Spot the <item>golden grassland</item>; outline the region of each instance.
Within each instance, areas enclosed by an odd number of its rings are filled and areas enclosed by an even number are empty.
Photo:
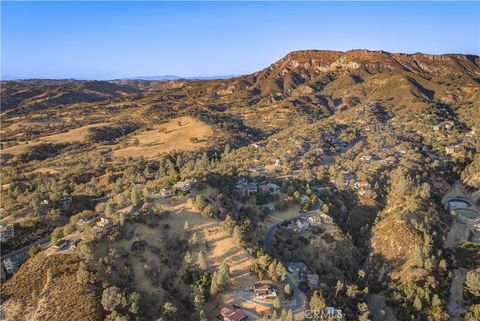
[[[154,158],[162,153],[170,152],[174,150],[193,151],[207,146],[210,138],[213,133],[213,129],[205,123],[190,117],[178,117],[160,125],[154,125],[153,129],[141,132],[132,136],[127,140],[130,146],[118,149],[112,152],[112,156],[117,157],[138,157],[142,156],[148,159]],[[135,140],[138,140],[138,145],[131,146]],[[190,141],[197,138],[197,142]]]

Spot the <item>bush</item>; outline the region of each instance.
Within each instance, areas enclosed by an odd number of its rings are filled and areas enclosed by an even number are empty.
[[[127,305],[127,300],[123,292],[117,287],[113,286],[105,289],[102,294],[102,298],[101,301],[103,308],[107,311],[114,311],[119,308],[125,308]]]
[[[210,202],[208,199],[203,196],[199,195],[197,195],[193,200],[193,204],[197,209],[201,211],[205,209]]]

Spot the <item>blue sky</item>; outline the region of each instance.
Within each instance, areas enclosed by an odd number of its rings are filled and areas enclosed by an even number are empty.
[[[44,78],[78,78],[101,79],[172,74],[186,77],[191,76],[236,75],[250,73],[265,67],[282,57],[290,51],[302,49],[316,49],[345,50],[363,48],[396,52],[457,53],[480,54],[480,2],[453,3],[447,2],[334,2],[89,2],[1,2],[1,77]]]

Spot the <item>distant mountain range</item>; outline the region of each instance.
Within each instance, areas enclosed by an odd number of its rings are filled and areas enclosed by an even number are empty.
[[[148,80],[152,81],[167,80],[182,80],[180,79],[189,80],[207,80],[224,79],[228,79],[238,77],[238,75],[228,75],[206,76],[184,77],[182,77],[174,75],[162,75],[160,76],[145,76],[133,77],[121,78],[124,80]]]
[[[157,81],[162,81],[183,80],[207,80],[224,79],[228,79],[238,77],[238,75],[228,75],[206,76],[202,76],[184,77],[173,75],[162,75],[158,76],[147,76],[127,77],[116,79],[110,79],[113,80],[134,80]],[[1,77],[1,80],[5,81],[22,80],[49,80],[54,78],[42,78],[22,77],[12,76],[6,75]],[[97,79],[75,77],[73,78],[69,78],[67,79],[86,81],[91,80],[95,80]]]

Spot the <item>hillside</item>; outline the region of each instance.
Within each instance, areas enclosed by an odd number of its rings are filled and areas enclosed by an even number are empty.
[[[26,80],[24,81],[3,81],[1,85],[1,91],[2,101],[1,106],[3,111],[8,111],[13,114],[26,113],[47,108],[53,106],[100,101],[115,98],[134,93],[139,91],[135,87],[123,86],[108,82],[102,81],[51,80]]]
[[[48,226],[54,242],[65,237],[83,239],[70,255],[47,255],[51,248],[28,260],[2,287],[2,307],[12,319],[53,318],[64,315],[46,308],[54,297],[67,307],[79,293],[88,293],[80,302],[91,320],[148,320],[161,318],[174,321],[215,319],[224,304],[240,305],[253,320],[272,312],[273,304],[251,298],[253,285],[258,280],[277,288],[285,311],[299,315],[302,305],[317,300],[341,310],[345,320],[357,320],[361,316],[377,320],[449,320],[454,300],[473,310],[480,302],[474,291],[455,277],[479,268],[475,256],[480,249],[468,233],[459,233],[457,245],[452,244],[458,225],[441,200],[460,180],[471,195],[473,207],[478,204],[480,132],[480,56],[454,54],[442,55],[388,53],[381,51],[354,50],[345,52],[317,50],[295,51],[256,73],[228,79],[151,81],[135,79],[105,81],[37,80],[2,82],[2,170],[2,224],[11,224],[27,245],[41,227]],[[294,272],[286,272],[286,264],[299,261],[308,266],[310,275],[318,275],[318,282],[295,281]],[[54,265],[62,267],[51,283],[44,281],[46,271]],[[321,222],[304,230],[307,219],[318,214]],[[231,280],[218,281],[228,274],[223,263],[229,264]],[[39,294],[34,301],[26,300],[34,289]],[[83,282],[73,279],[77,270],[84,276]],[[454,314],[468,317],[468,310]],[[11,240],[4,248],[15,249]],[[94,223],[79,227],[84,220]],[[27,286],[25,279],[37,280]]]

